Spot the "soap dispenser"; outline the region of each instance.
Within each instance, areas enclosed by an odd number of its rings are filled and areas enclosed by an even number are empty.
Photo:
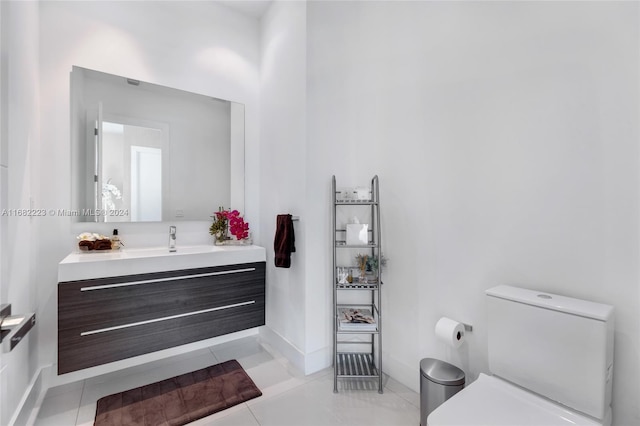
[[[124,245],[120,239],[118,235],[118,229],[114,229],[113,231],[113,235],[111,239],[111,246],[112,250],[118,250]]]

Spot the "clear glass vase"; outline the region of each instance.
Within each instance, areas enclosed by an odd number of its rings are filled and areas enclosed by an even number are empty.
[[[358,279],[360,283],[367,283],[366,269],[365,268],[361,268],[360,270],[360,274],[359,279]]]

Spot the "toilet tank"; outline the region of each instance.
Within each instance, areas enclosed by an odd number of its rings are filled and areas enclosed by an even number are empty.
[[[493,374],[564,405],[599,419],[606,419],[610,414],[612,383],[614,318],[612,306],[515,287],[503,285],[487,289],[488,329],[488,357],[490,370]]]

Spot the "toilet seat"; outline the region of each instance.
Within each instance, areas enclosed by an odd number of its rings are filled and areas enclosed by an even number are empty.
[[[592,418],[582,415],[534,394],[497,377],[485,375],[481,373],[478,379],[438,407],[428,417],[427,426],[479,426],[483,425],[490,426],[550,426],[587,425],[592,426],[603,425]]]

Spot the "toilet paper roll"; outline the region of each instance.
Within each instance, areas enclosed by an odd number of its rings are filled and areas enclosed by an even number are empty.
[[[443,316],[436,324],[435,331],[437,338],[453,348],[457,348],[461,346],[464,341],[465,330],[463,324]]]

